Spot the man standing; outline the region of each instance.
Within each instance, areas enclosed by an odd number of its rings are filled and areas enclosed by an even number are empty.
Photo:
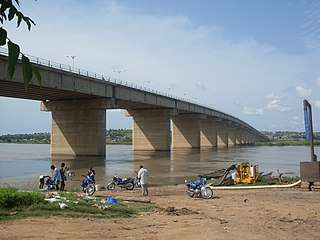
[[[60,169],[56,167],[53,165],[51,165],[51,169],[54,171],[53,176],[53,180],[56,186],[56,189],[58,192],[59,188],[59,183],[60,183],[62,178],[61,177]]]
[[[67,167],[66,167],[64,162],[62,162],[61,165],[60,171],[61,179],[60,190],[63,191],[64,191],[65,186],[65,182],[67,179],[65,175],[65,170],[66,172]]]
[[[138,177],[140,180],[142,191],[142,195],[144,196],[148,196],[148,175],[149,177],[147,169],[143,168],[142,164],[141,166],[140,164],[140,169],[138,173]]]

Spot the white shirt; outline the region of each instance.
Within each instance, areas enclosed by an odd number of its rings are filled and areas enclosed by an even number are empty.
[[[140,178],[140,183],[143,184],[147,184],[148,182],[148,173],[147,169],[141,168],[138,173],[138,178]]]
[[[60,172],[60,169],[59,168],[55,168],[54,171],[54,175],[53,176],[54,180],[56,180],[61,181],[62,179]]]

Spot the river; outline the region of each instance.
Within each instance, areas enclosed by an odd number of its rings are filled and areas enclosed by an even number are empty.
[[[275,146],[247,147],[240,146],[220,149],[194,150],[183,150],[168,152],[153,152],[145,151],[133,152],[130,145],[106,145],[106,151],[107,153],[105,158],[84,157],[75,159],[59,157],[53,159],[50,155],[50,145],[42,144],[8,144],[2,143],[0,146],[0,186],[11,186],[18,187],[22,189],[33,189],[37,188],[39,175],[51,175],[50,166],[52,164],[59,166],[62,161],[65,162],[68,168],[76,173],[75,177],[68,179],[66,185],[66,189],[70,189],[79,188],[79,182],[82,178],[81,175],[86,173],[91,165],[96,171],[96,182],[105,186],[111,179],[114,174],[120,177],[133,177],[141,164],[148,169],[150,176],[150,185],[180,184],[189,178],[195,180],[198,174],[211,172],[215,170],[228,167],[234,163],[238,163],[248,161],[259,166],[259,171],[267,173],[273,171],[276,176],[278,168],[280,172],[292,172],[293,175],[300,176],[299,163],[302,161],[310,161],[310,148],[307,146],[283,146],[279,147]],[[315,147],[315,154],[319,155],[320,147]]]

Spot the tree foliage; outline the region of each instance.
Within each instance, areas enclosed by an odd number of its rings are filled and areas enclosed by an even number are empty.
[[[12,79],[15,69],[16,63],[21,53],[22,65],[22,71],[25,89],[27,92],[27,88],[32,79],[33,74],[35,75],[40,85],[41,83],[41,77],[37,68],[34,67],[30,62],[29,58],[24,55],[20,50],[20,46],[9,39],[7,31],[2,27],[0,27],[0,46],[4,46],[7,45],[8,49],[8,54],[9,58],[8,65],[8,78]],[[0,0],[0,21],[2,25],[6,21],[11,21],[15,19],[17,20],[17,28],[20,27],[22,20],[26,24],[29,31],[31,30],[31,26],[36,25],[33,20],[26,16],[20,11],[17,9],[21,6],[19,0]]]

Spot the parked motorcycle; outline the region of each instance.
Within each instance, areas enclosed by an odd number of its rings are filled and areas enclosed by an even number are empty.
[[[112,182],[108,183],[107,188],[109,190],[114,190],[116,187],[117,186],[121,188],[126,188],[128,190],[133,190],[134,188],[135,182],[134,178],[120,178],[115,175],[114,176],[112,179]]]
[[[206,178],[200,178],[199,180],[192,182],[194,181],[189,180],[185,180],[185,183],[187,187],[187,192],[188,196],[193,197],[201,197],[207,199],[212,198],[213,194],[213,190],[209,187],[206,187]]]
[[[85,178],[80,182],[80,184],[82,187],[82,191],[88,195],[93,195],[96,190],[95,185],[94,176],[92,175],[81,175]]]

